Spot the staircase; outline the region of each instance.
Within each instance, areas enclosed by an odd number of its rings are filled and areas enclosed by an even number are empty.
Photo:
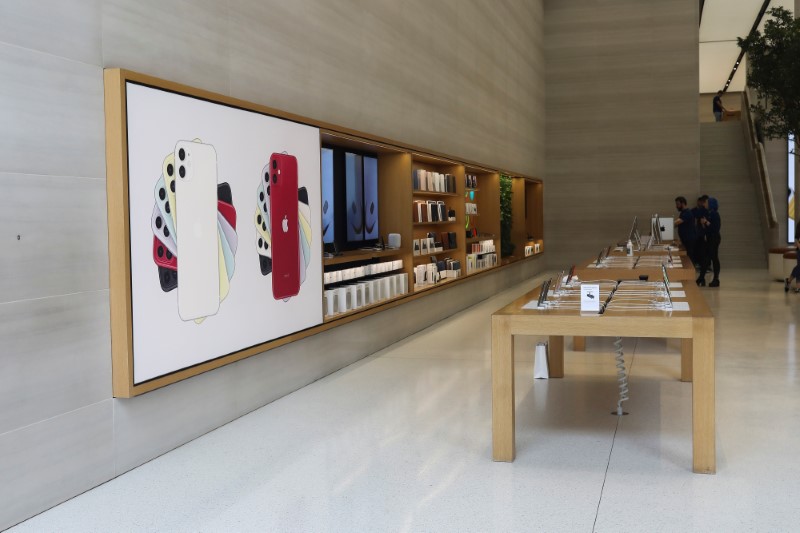
[[[719,254],[723,273],[726,268],[766,268],[766,260],[764,234],[759,208],[759,199],[756,188],[756,178],[751,178],[746,151],[748,148],[741,123],[737,121],[700,124],[700,184],[702,193],[718,199],[720,206],[722,241]]]

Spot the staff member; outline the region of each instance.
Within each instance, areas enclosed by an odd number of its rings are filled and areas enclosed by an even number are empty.
[[[674,199],[676,208],[679,212],[679,218],[675,220],[675,225],[678,229],[678,233],[680,240],[693,264],[696,263],[696,241],[697,237],[694,217],[691,210],[688,207],[686,197],[680,196]]]
[[[694,216],[697,235],[696,243],[695,256],[697,263],[696,268],[701,268],[707,254],[707,247],[705,227],[701,224],[701,220],[707,217],[708,209],[708,195],[703,195],[697,198],[696,207],[692,209],[692,213]]]
[[[714,198],[708,198],[708,213],[706,217],[701,219],[701,223],[705,229],[706,237],[707,253],[704,259],[699,277],[696,283],[700,286],[705,286],[705,275],[710,266],[713,262],[713,280],[709,283],[709,287],[719,287],[720,284],[719,279],[720,268],[719,255],[719,248],[721,241],[721,220],[718,210],[718,201]]]
[[[715,121],[719,122],[723,120],[724,115],[727,111],[723,106],[721,98],[723,91],[718,91],[716,95],[713,99],[712,105],[713,109],[713,113],[715,117]]]

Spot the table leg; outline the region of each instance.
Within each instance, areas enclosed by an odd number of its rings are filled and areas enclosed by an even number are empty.
[[[510,332],[506,316],[492,316],[492,424],[493,460],[511,462],[515,459],[515,399],[514,376],[514,354],[513,337]]]
[[[694,318],[693,323],[693,355],[692,359],[693,379],[693,398],[692,402],[693,424],[693,471],[697,473],[705,473],[712,474],[716,472],[715,423],[715,353],[714,318]]]
[[[586,337],[582,336],[573,336],[573,351],[586,351]]]
[[[681,339],[681,382],[692,382],[692,355],[693,351],[692,340],[691,338],[688,339]]]
[[[549,336],[549,378],[564,378],[564,336]]]

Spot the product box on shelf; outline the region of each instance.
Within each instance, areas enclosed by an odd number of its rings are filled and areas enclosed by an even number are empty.
[[[478,254],[495,253],[495,245],[493,240],[484,240],[478,242],[472,243],[471,248],[471,254]]]
[[[493,253],[480,254],[475,253],[471,254],[467,254],[466,258],[467,264],[467,274],[471,274],[497,265],[497,255]]]
[[[324,290],[323,299],[324,303],[323,307],[325,316],[329,317],[357,310],[361,308],[404,295],[408,293],[408,274],[403,272],[386,274],[377,277],[345,283]]]
[[[449,174],[441,173],[424,169],[417,169],[412,176],[412,186],[415,191],[423,192],[456,193],[455,182],[455,175]]]
[[[346,268],[328,272],[324,272],[323,279],[325,285],[329,285],[346,282],[366,277],[379,275],[403,269],[403,260],[393,260],[355,267],[350,268]]]

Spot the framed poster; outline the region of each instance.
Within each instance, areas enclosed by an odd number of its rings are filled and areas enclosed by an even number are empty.
[[[159,84],[114,70],[106,73],[106,92],[115,91],[117,102],[107,102],[107,122],[117,122],[108,106],[119,105],[118,124],[106,124],[110,143],[119,145],[119,160],[109,161],[109,216],[112,289],[112,330],[114,361],[115,396],[131,396],[143,385],[169,377],[182,380],[191,369],[238,354],[322,323],[322,267],[321,246],[320,137],[318,128],[209,98],[208,94],[164,82]],[[113,296],[121,278],[129,286],[124,303]],[[128,248],[123,255],[112,239],[121,234]],[[124,314],[126,336],[121,336],[120,315]],[[119,354],[121,340],[126,344],[124,363]]]

